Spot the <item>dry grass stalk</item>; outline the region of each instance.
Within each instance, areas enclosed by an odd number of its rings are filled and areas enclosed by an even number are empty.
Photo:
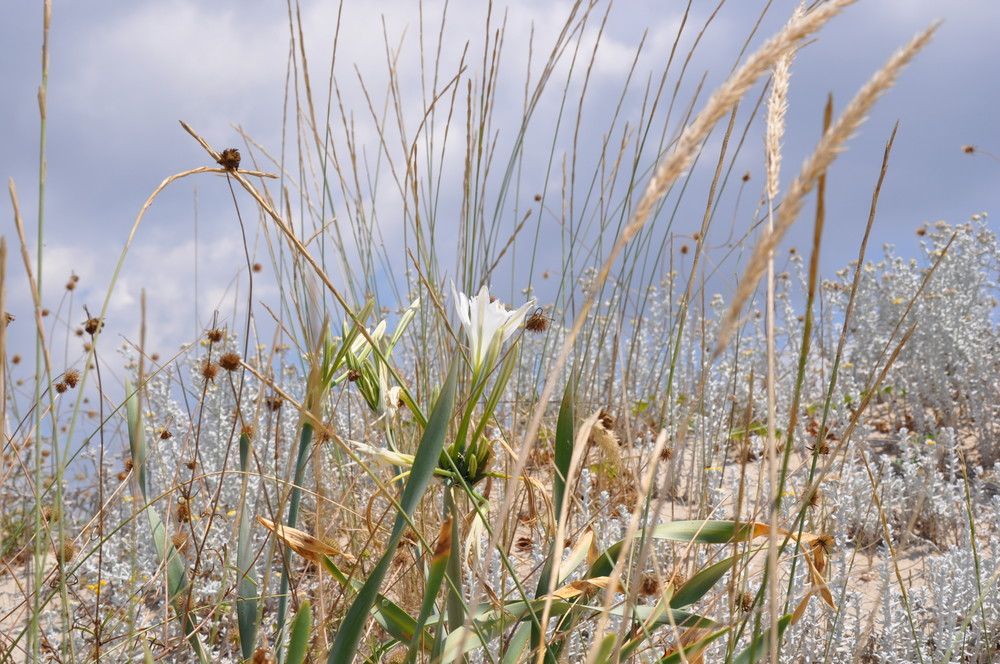
[[[594,282],[590,296],[586,299],[567,337],[539,399],[539,404],[545,404],[552,398],[558,377],[567,360],[576,338],[586,319],[595,294],[606,280],[616,259],[626,245],[647,223],[656,204],[666,193],[672,184],[688,167],[713,127],[746,92],[777,60],[807,37],[819,30],[826,22],[856,0],[835,0],[821,6],[789,24],[756,52],[714,92],[701,112],[682,132],[669,156],[658,166],[635,210],[630,221],[613,247],[606,262]],[[522,473],[544,414],[544,408],[540,405],[535,412],[525,436],[525,443],[521,450],[510,482],[516,482]],[[511,510],[514,492],[508,490],[500,512]],[[490,544],[491,551],[496,548],[497,543],[495,535]]]
[[[720,330],[713,359],[721,355],[736,327],[742,307],[755,289],[766,268],[768,257],[798,216],[805,196],[811,191],[821,173],[827,170],[839,153],[845,149],[844,145],[865,120],[872,106],[893,84],[901,71],[919,51],[927,45],[939,25],[934,24],[892,55],[886,65],[864,85],[831,128],[826,132],[792,184],[777,214],[773,231],[764,233],[755,247]]]

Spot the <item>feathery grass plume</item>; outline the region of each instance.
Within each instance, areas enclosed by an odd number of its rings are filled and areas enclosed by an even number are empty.
[[[832,127],[823,136],[812,155],[805,163],[796,179],[792,182],[777,214],[773,231],[764,233],[755,246],[736,293],[721,326],[712,359],[717,358],[725,348],[737,324],[743,305],[755,289],[766,267],[768,254],[773,251],[797,217],[806,194],[810,192],[820,174],[828,169],[838,154],[845,149],[844,144],[864,122],[871,107],[894,83],[900,72],[931,39],[939,24],[935,23],[894,53],[887,62],[859,91]]]
[[[780,517],[778,503],[773,500],[773,492],[778,491],[778,465],[776,445],[776,411],[775,286],[773,253],[769,253],[767,264],[766,327],[767,370],[766,375],[767,422],[767,480],[772,492],[770,521],[772,528],[768,539],[767,562],[768,603],[770,626],[772,630],[777,628],[779,617],[779,605],[777,580],[778,544],[776,531]],[[778,194],[780,181],[781,141],[784,134],[790,67],[795,53],[794,48],[790,48],[777,59],[772,67],[771,91],[768,99],[765,135],[767,231],[772,231],[774,220],[774,204]],[[804,6],[799,4],[788,23],[798,21],[804,11]],[[777,661],[778,640],[771,640],[771,660]]]

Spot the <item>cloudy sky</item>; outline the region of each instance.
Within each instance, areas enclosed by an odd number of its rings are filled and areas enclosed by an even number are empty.
[[[48,93],[48,178],[45,194],[45,303],[72,327],[84,319],[82,305],[98,312],[125,240],[145,200],[165,177],[211,162],[177,122],[187,121],[215,147],[246,147],[236,125],[275,158],[296,164],[295,96],[287,81],[303,83],[284,1],[155,0],[71,2],[53,2]],[[1000,4],[992,1],[862,0],[831,22],[798,56],[793,66],[783,180],[786,184],[817,141],[820,113],[829,92],[839,109],[896,48],[937,19],[944,21],[933,43],[903,75],[829,173],[828,228],[823,265],[828,274],[855,257],[886,140],[896,119],[901,126],[881,202],[873,246],[894,241],[903,255],[916,253],[915,229],[925,221],[961,222],[982,211],[1000,213],[1000,162],[960,151],[966,143],[1000,155],[997,117]],[[401,260],[403,209],[385,150],[400,155],[398,133],[388,132],[384,149],[373,117],[403,118],[410,137],[421,123],[436,56],[442,82],[454,77],[466,52],[446,146],[442,140],[450,118],[443,112],[428,120],[440,149],[441,213],[458,213],[458,198],[446,192],[461,187],[467,84],[480,85],[491,66],[484,66],[487,3],[450,3],[441,29],[442,2],[404,0],[369,2],[300,1],[300,20],[318,115],[324,118],[333,44],[338,49],[332,72],[338,87],[330,127],[333,142],[343,147],[351,136],[368,198],[353,206],[332,196],[324,220],[366,209],[390,260]],[[596,147],[607,133],[618,142],[642,118],[645,86],[663,76],[687,3],[680,0],[620,0],[609,6],[601,1],[563,51],[528,130],[515,186],[497,209],[499,246],[544,189],[544,206],[534,210],[544,246],[565,241],[566,223],[560,212],[564,155],[577,154],[576,171],[589,177],[600,169]],[[135,335],[139,293],[148,290],[152,338],[164,353],[203,331],[216,309],[231,326],[246,286],[243,247],[229,190],[222,178],[204,175],[175,183],[157,200],[140,226],[111,300],[108,323],[120,340]],[[9,2],[0,25],[0,172],[15,182],[33,256],[37,229],[41,1]],[[668,115],[665,101],[650,122],[658,139],[674,136],[692,99],[697,107],[738,61],[741,49],[768,2],[733,0],[716,9],[716,0],[694,0],[665,84],[668,98],[677,85],[677,107]],[[534,84],[572,9],[571,1],[495,2],[489,24],[504,31],[491,124],[499,154],[513,144],[524,106],[526,76]],[[735,175],[719,205],[718,243],[750,226],[760,194],[762,166],[758,120],[732,163]],[[30,305],[9,205],[4,204],[0,229],[8,244],[7,307],[22,320],[12,328],[11,352],[30,353]],[[683,236],[697,229],[720,142],[715,135],[705,151],[717,150],[691,171],[690,209],[679,207],[668,234]],[[561,251],[551,250],[530,263],[505,266],[510,292],[561,268]],[[271,264],[257,214],[244,195],[240,202],[254,261]],[[751,49],[778,30],[796,3],[773,0],[750,41]],[[269,301],[276,289],[263,270],[254,299]],[[387,56],[398,74],[397,98],[387,95]],[[455,242],[455,231],[442,226],[437,235],[445,256]],[[292,169],[281,185],[291,187],[316,175]],[[72,272],[81,278],[70,303],[64,285]],[[806,244],[807,219],[787,242]],[[589,79],[584,64],[601,34]],[[740,113],[748,122],[759,87]],[[586,211],[586,193],[580,184],[574,199]],[[736,183],[742,172],[751,172],[751,187]],[[580,132],[571,131],[579,111]]]

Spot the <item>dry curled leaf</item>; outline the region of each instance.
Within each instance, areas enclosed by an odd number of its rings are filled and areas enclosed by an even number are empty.
[[[287,546],[301,556],[318,563],[321,555],[339,555],[354,561],[354,557],[347,553],[342,552],[330,545],[298,529],[277,524],[258,515],[257,520]]]

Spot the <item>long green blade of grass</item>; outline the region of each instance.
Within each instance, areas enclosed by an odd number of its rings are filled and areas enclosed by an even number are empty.
[[[364,632],[369,613],[377,597],[379,589],[407,525],[406,515],[412,514],[423,496],[434,474],[445,442],[452,415],[457,384],[459,363],[457,355],[451,364],[448,376],[422,436],[410,474],[400,500],[401,513],[397,514],[392,532],[385,552],[354,600],[338,631],[327,660],[329,664],[352,661]]]

